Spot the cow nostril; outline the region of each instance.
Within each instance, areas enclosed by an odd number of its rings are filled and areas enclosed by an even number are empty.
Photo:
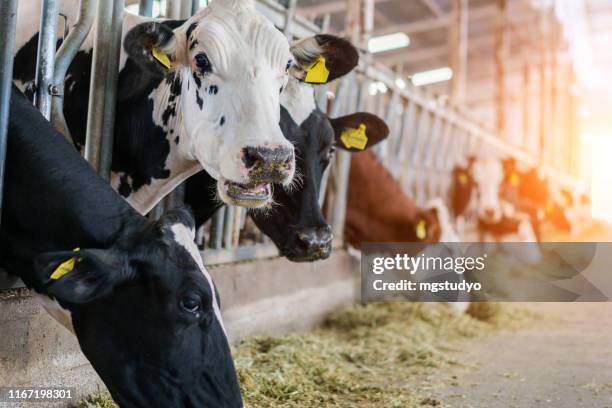
[[[249,169],[253,167],[261,158],[261,155],[256,151],[258,150],[248,147],[242,149],[243,153],[242,160],[245,165],[246,168]]]

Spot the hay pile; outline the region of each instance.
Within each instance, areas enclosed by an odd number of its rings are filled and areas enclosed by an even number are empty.
[[[252,408],[284,407],[291,408],[356,407],[416,407],[441,406],[439,401],[432,398],[428,392],[437,386],[435,369],[459,364],[450,354],[453,341],[476,337],[496,330],[508,328],[515,329],[534,319],[534,314],[527,309],[512,305],[483,304],[471,306],[468,314],[456,314],[447,305],[418,303],[379,303],[355,307],[330,317],[323,327],[312,332],[278,337],[255,337],[244,340],[234,348],[234,355],[246,406]],[[113,408],[107,396],[97,395],[81,403],[77,408]],[[415,383],[414,378],[418,375],[427,380]]]
[[[526,323],[531,313],[509,305],[501,305],[481,320],[466,314],[458,315],[445,305],[417,303],[388,303],[359,306],[331,317],[323,328],[307,334],[295,334],[279,338],[261,337],[244,340],[234,351],[246,405],[253,407],[418,407],[435,404],[423,384],[416,385],[412,380],[415,375],[432,373],[437,368],[459,364],[448,352],[452,341],[475,337],[503,327],[505,322],[518,319]],[[436,386],[435,378],[427,383],[430,390]]]

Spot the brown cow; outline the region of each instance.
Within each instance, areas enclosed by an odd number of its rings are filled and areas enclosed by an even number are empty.
[[[451,225],[448,211],[441,200],[436,200],[424,209],[418,207],[403,191],[400,185],[372,152],[362,152],[352,156],[350,172],[348,197],[345,230],[345,238],[349,244],[356,248],[360,249],[364,242],[457,242],[458,238]]]

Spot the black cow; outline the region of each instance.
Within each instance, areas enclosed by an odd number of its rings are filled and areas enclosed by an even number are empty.
[[[187,211],[178,209],[167,213],[157,222],[150,222],[133,209],[110,188],[77,153],[73,146],[61,136],[15,88],[11,100],[4,200],[0,236],[0,266],[23,279],[28,286],[44,296],[48,308],[52,298],[71,316],[72,326],[82,350],[108,388],[116,402],[123,407],[242,407],[238,382],[212,281],[203,266],[193,239],[194,229],[193,219]]]
[[[389,130],[383,120],[369,113],[359,113],[331,119],[316,106],[312,87],[295,81],[290,81],[285,92],[291,95],[291,103],[286,103],[287,108],[281,106],[281,128],[286,138],[293,143],[296,153],[296,168],[301,180],[296,188],[289,191],[275,184],[273,196],[275,205],[268,211],[251,210],[250,215],[261,230],[273,240],[282,255],[295,262],[304,262],[324,259],[330,256],[332,236],[331,229],[324,218],[319,205],[319,192],[323,175],[332,158],[336,147],[352,152],[361,150],[353,147],[346,147],[341,137],[345,131],[365,126],[368,141],[363,150],[373,146],[388,136]],[[214,179],[204,172],[191,177],[187,182],[185,202],[193,208],[198,227],[211,217],[220,205],[214,194]]]

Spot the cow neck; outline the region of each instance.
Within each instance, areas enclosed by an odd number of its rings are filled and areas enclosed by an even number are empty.
[[[175,189],[185,180],[202,169],[201,165],[191,156],[188,137],[184,126],[181,99],[181,73],[177,72],[168,76],[156,84],[146,96],[141,96],[152,113],[150,123],[139,123],[135,132],[133,132],[134,126],[130,119],[118,122],[124,127],[118,131],[123,138],[129,138],[127,145],[141,149],[143,144],[147,147],[147,138],[151,138],[155,146],[154,155],[146,156],[147,163],[132,160],[128,156],[123,162],[125,171],[113,171],[111,183],[114,189],[124,196],[130,205],[142,214],[146,214],[164,197]],[[124,147],[116,147],[115,152],[133,151]]]
[[[349,188],[348,211],[354,213],[353,217],[347,217],[347,223],[355,223],[355,225],[347,225],[347,230],[359,230],[368,236],[368,240],[376,241],[389,240],[388,231],[393,236],[393,240],[400,242],[412,240],[414,224],[420,212],[418,208],[405,194],[395,179],[371,151],[354,154],[351,161]],[[376,217],[363,217],[364,214],[376,214]],[[356,218],[363,218],[366,222]],[[383,235],[378,235],[382,231]],[[361,239],[356,237],[356,241]]]
[[[5,193],[6,199],[3,214],[1,241],[3,260],[8,262],[12,270],[19,270],[27,284],[37,287],[36,274],[31,267],[34,255],[44,252],[67,250],[78,247],[85,248],[107,248],[119,241],[126,241],[134,230],[142,227],[146,221],[112,191],[106,182],[96,174],[88,163],[82,159],[72,145],[45,120],[26,99],[14,92],[11,102],[11,116],[9,131]]]

